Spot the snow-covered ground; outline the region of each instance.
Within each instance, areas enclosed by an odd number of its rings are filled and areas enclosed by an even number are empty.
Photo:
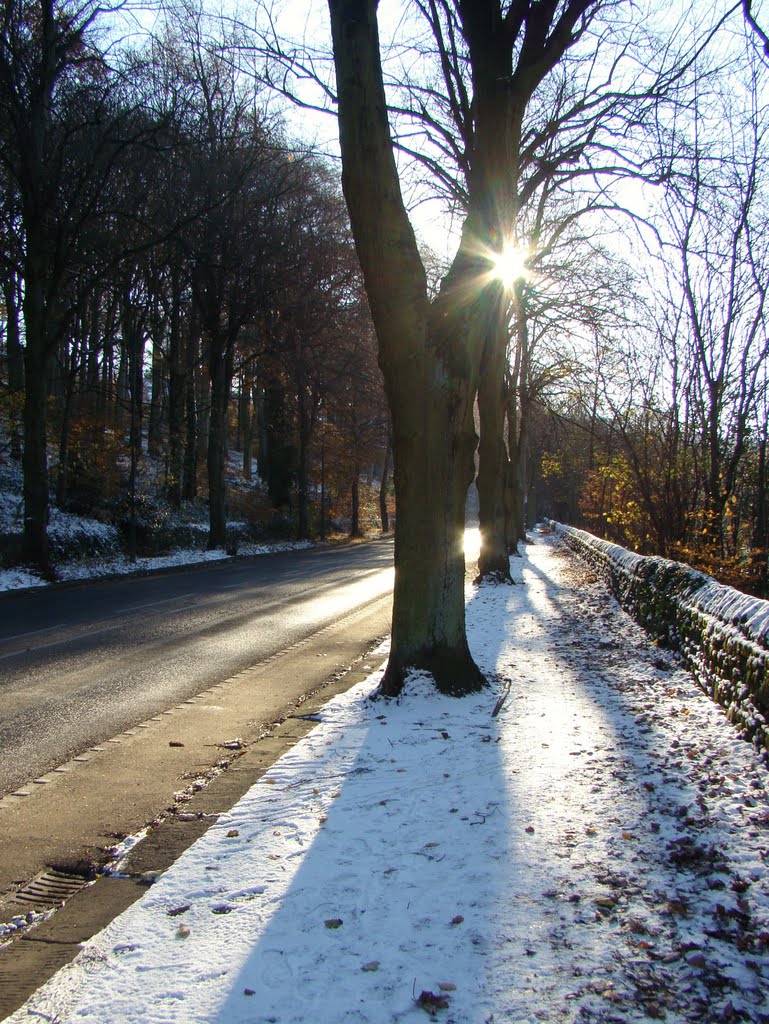
[[[437,696],[426,679],[414,677],[399,702],[369,701],[377,676],[327,705],[315,730],[275,764],[261,781],[130,908],[9,1021],[97,1024],[246,1024],[386,1024],[433,1019],[456,1024],[665,1020],[669,1022],[769,1021],[769,779],[753,748],[738,739],[722,712],[619,608],[598,579],[552,538],[542,537],[512,567],[519,585],[468,589],[468,625],[473,654],[495,682],[487,692],[460,700]]]
[[[90,559],[85,562],[66,563],[57,566],[57,577],[62,581],[94,579],[106,576],[136,573],[226,559],[232,557],[223,549],[208,551],[197,549],[181,549],[162,556],[137,558],[133,562],[123,556],[101,559]],[[38,575],[22,568],[0,570],[0,591],[44,586],[48,583]],[[242,543],[238,548],[238,555],[242,557],[306,548],[312,546],[312,541],[289,541],[266,544]]]
[[[73,514],[51,506],[48,533],[53,551],[78,551],[79,558],[68,562],[54,557],[56,578],[61,581],[85,580],[114,575],[124,575],[231,558],[224,549],[208,551],[197,548],[180,548],[159,556],[138,558],[132,561],[122,554],[120,532],[117,527],[94,518]],[[23,524],[22,478],[20,466],[12,461],[6,463],[0,462],[0,534],[19,535]],[[0,592],[47,586],[48,581],[29,568],[20,566],[7,569],[0,567]],[[240,557],[310,547],[311,541],[282,541],[263,543],[239,541],[237,546]],[[204,537],[208,531],[208,523],[191,518],[203,511],[187,503],[182,512],[167,512],[168,523],[199,531]],[[228,457],[230,487],[256,489],[261,486],[256,475],[254,484],[245,485],[240,475],[240,454],[231,452]],[[142,468],[148,482],[159,473],[156,463],[146,456]],[[244,527],[244,523],[228,523],[228,528]]]

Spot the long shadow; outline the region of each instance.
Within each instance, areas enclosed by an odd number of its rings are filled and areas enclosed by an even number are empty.
[[[279,1020],[325,1022],[425,1019],[417,1000],[426,991],[452,1006],[478,989],[488,941],[485,910],[508,885],[508,862],[500,854],[502,838],[509,834],[508,814],[490,693],[460,701],[428,693],[387,705],[363,701],[365,720],[356,730],[342,785],[313,810],[323,822],[287,885],[280,883],[271,915],[269,886],[260,897],[265,907],[259,939],[244,961],[216,1018],[221,1022]],[[326,772],[324,753],[337,757],[342,743],[352,740],[349,731],[333,722],[331,710],[328,723],[318,731],[307,752],[311,768],[303,787],[311,803],[318,775]],[[300,830],[294,791],[290,816],[281,814],[282,828]],[[262,809],[257,857],[264,857],[264,833],[273,823]],[[461,1020],[483,1019],[463,1013]],[[456,992],[440,985],[457,985]],[[318,985],[319,973],[328,983]]]
[[[635,1021],[666,1016],[677,1021],[755,1020],[765,959],[756,947],[737,943],[728,909],[738,906],[720,830],[709,819],[691,766],[697,762],[689,730],[701,706],[690,698],[684,674],[654,665],[660,655],[589,585],[575,592],[548,579],[544,546],[533,545],[523,560],[515,587],[478,587],[467,604],[472,649],[482,670],[510,680],[510,694],[494,719],[495,691],[457,701],[425,690],[388,704],[369,702],[362,691],[328,705],[321,725],[279,762],[180,862],[190,888],[161,879],[144,902],[144,946],[123,952],[127,968],[145,972],[147,1020],[167,1022],[370,1024],[425,1020],[425,1009],[448,1024],[542,1021]],[[91,978],[91,1004],[120,997],[117,973],[108,969]],[[654,710],[656,686],[677,691],[671,701],[692,706],[674,722]],[[446,1002],[418,1005],[423,990]],[[723,751],[707,751],[706,756],[735,756],[726,742]]]

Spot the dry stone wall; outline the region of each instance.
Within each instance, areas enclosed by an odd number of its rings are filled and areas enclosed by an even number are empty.
[[[729,718],[746,738],[769,759],[769,602],[743,594],[684,564],[657,557],[641,556],[576,528],[557,523],[550,524],[565,543],[606,579],[621,605],[663,645],[678,651],[702,688],[724,707]]]

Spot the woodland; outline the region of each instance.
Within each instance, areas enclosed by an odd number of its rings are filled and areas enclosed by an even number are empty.
[[[242,478],[255,484],[238,511],[260,524],[302,537],[325,535],[336,516],[356,535],[367,525],[389,530],[394,476],[397,574],[391,662],[382,689],[396,693],[408,666],[426,667],[449,693],[483,685],[464,642],[462,534],[468,488],[476,481],[482,541],[478,578],[509,582],[509,556],[541,514],[577,525],[638,551],[683,560],[751,593],[767,596],[768,515],[766,293],[769,277],[766,18],[746,0],[728,6],[654,0],[412,0],[408,3],[338,0],[298,7],[286,0],[221,10],[190,0],[157,9],[54,0],[2,0],[0,50],[0,464],[21,466],[25,517],[17,560],[50,569],[46,530],[51,504],[123,524],[130,551],[142,517],[197,501],[207,508],[210,547],[224,546],[235,495],[226,469],[237,452]],[[317,118],[339,117],[339,148],[317,144]],[[149,486],[142,468],[151,458],[161,467]]]

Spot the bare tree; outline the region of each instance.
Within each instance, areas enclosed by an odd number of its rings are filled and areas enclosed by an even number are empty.
[[[97,279],[76,270],[83,251],[104,241],[98,226],[117,216],[108,186],[129,144],[144,133],[145,124],[131,117],[121,98],[120,80],[95,41],[96,23],[110,8],[95,2],[70,3],[48,0],[24,3],[19,0],[4,0],[0,9],[0,161],[3,183],[18,196],[18,226],[23,240],[20,272],[23,280],[24,378],[24,558],[47,571],[49,564],[47,535],[48,497],[46,438],[46,391],[49,362],[73,315]],[[102,265],[102,274],[112,259],[111,255]]]

